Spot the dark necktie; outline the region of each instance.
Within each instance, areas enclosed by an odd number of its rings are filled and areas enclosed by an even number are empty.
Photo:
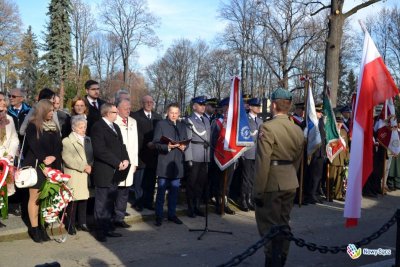
[[[110,128],[115,132],[113,133],[117,133],[113,124],[111,124],[113,123],[109,124]]]
[[[203,124],[204,124],[204,120],[203,116],[200,116],[200,118]]]
[[[148,119],[150,120],[151,119],[151,115],[149,114],[147,114]]]
[[[92,102],[94,108],[97,109],[98,109],[97,102],[95,101]]]

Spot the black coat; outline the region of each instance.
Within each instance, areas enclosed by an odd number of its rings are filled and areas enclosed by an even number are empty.
[[[7,110],[7,114],[11,116],[13,119],[16,131],[17,131],[20,144],[22,144],[23,139],[23,135],[20,135],[19,131],[20,129],[20,127],[24,121],[26,116],[29,112],[31,108],[31,106],[30,106],[24,102],[23,101],[21,108],[21,109],[18,114],[13,110],[12,106],[9,106]]]
[[[138,168],[156,168],[157,164],[157,153],[153,148],[153,150],[147,147],[148,143],[153,141],[154,129],[156,125],[162,118],[158,113],[152,112],[152,116],[151,119],[148,119],[145,114],[143,109],[140,109],[132,114],[137,123],[139,152],[139,164]]]
[[[92,132],[91,139],[92,143],[94,160],[92,176],[96,187],[109,187],[112,185],[117,185],[120,181],[116,181],[116,176],[115,174],[120,164],[124,160],[129,160],[128,154],[125,145],[124,145],[120,129],[117,124],[113,123],[115,129],[117,132],[116,134],[103,119],[99,119],[92,127]]]
[[[164,136],[176,141],[187,140],[187,135],[186,126],[182,123],[178,121],[176,127],[169,119],[165,119],[158,122],[155,128],[154,135],[153,144],[154,142],[157,151],[159,152],[158,157],[158,161],[156,174],[158,177],[169,178],[169,179],[182,178],[184,175],[184,152],[183,152],[177,148],[168,151],[168,144],[160,142],[161,137]]]
[[[47,156],[53,156],[56,158],[54,162],[47,167],[50,167],[61,171],[62,156],[61,158],[62,144],[60,134],[58,131],[44,131],[37,136],[37,132],[36,127],[33,123],[29,123],[25,132],[26,136],[24,146],[24,159],[22,162],[22,167],[27,166],[37,166],[38,182],[34,188],[39,189],[45,178],[43,173],[39,167],[39,164],[43,163],[43,162]],[[37,159],[37,165],[35,164]]]
[[[87,135],[90,136],[91,136],[91,129],[95,122],[96,122],[102,118],[100,111],[101,106],[106,102],[100,99],[97,99],[98,107],[98,109],[94,108],[89,102],[87,98],[87,96],[85,96],[85,101],[88,108],[87,123]]]

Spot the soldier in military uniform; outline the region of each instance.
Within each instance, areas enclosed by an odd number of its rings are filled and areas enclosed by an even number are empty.
[[[255,168],[255,183],[253,188],[254,200],[256,205],[255,212],[258,229],[261,237],[268,233],[273,225],[288,225],[298,182],[296,174],[303,154],[304,138],[302,130],[291,122],[288,115],[291,104],[292,96],[290,92],[281,88],[279,88],[271,94],[271,111],[273,115],[273,119],[262,124],[259,130],[259,137],[257,145]],[[265,248],[266,259],[265,266],[284,266],[288,254],[290,242],[283,238],[277,237],[270,242]],[[272,255],[272,247],[277,254]]]
[[[295,109],[291,117],[291,120],[303,130],[306,126],[306,122],[304,118],[304,108],[305,110],[304,102],[300,103],[296,103],[295,105]]]
[[[241,158],[241,173],[242,179],[240,197],[239,208],[244,211],[254,210],[254,206],[252,202],[252,194],[254,179],[254,170],[255,164],[256,148],[258,133],[259,126],[263,123],[262,119],[258,118],[257,116],[261,111],[261,98],[253,98],[248,100],[249,109],[249,113],[247,115],[250,129],[250,133],[254,141],[254,145],[246,151],[243,154]]]
[[[217,98],[211,98],[206,100],[206,103],[204,115],[205,116],[209,119],[211,125],[212,121],[216,118],[216,107],[218,102]]]
[[[209,119],[204,114],[205,110],[206,98],[205,96],[194,97],[191,101],[192,103],[193,113],[186,120],[188,138],[192,140],[191,141],[185,153],[185,160],[188,164],[189,168],[189,174],[186,183],[186,191],[188,207],[188,216],[192,218],[196,217],[196,215],[200,216],[204,216],[204,214],[200,209],[200,201],[202,198],[207,183],[208,175],[208,164],[210,161],[210,152],[209,145],[211,132]]]

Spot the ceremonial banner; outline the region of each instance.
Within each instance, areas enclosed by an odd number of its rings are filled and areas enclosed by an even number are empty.
[[[306,121],[306,128],[304,129],[304,133],[305,137],[307,140],[307,155],[310,161],[311,156],[315,151],[321,144],[321,137],[320,132],[318,126],[318,118],[317,118],[315,106],[311,87],[311,81],[309,81],[308,91],[307,96],[307,103],[306,110],[307,108]]]
[[[331,163],[336,156],[342,151],[347,148],[343,140],[340,135],[339,130],[336,125],[336,120],[335,115],[331,106],[331,102],[328,94],[324,94],[323,105],[323,112],[325,115],[325,122],[324,127],[326,134],[326,150],[327,156]]]
[[[347,218],[346,223],[346,227],[356,226],[359,218],[361,217],[361,208],[362,188],[367,180],[372,171],[373,165],[373,109],[375,105],[385,102],[385,100],[393,97],[399,93],[399,92],[376,47],[368,32],[364,29],[365,35],[363,51],[360,74],[357,91],[356,102],[354,112],[352,139],[352,145],[350,153],[350,160],[348,182],[344,212],[344,217]]]
[[[377,138],[378,142],[386,148],[392,155],[397,156],[400,152],[400,145],[399,134],[397,128],[397,121],[395,113],[395,109],[392,97],[391,99],[386,100],[379,117],[379,119],[375,126],[375,131],[377,131]]]
[[[247,116],[245,110],[240,87],[240,78],[236,76],[232,79],[228,112],[224,116],[223,120],[220,119],[216,121],[221,130],[215,147],[214,159],[221,170],[224,170],[228,167],[245,151],[246,147],[254,145],[250,132]]]

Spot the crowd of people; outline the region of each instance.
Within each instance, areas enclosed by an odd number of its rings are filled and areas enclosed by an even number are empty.
[[[296,103],[292,114],[292,97],[288,91],[280,88],[274,91],[271,98],[271,111],[269,120],[261,118],[262,99],[245,97],[250,134],[254,145],[248,149],[233,163],[225,171],[221,171],[214,159],[215,148],[225,123],[224,118],[229,107],[229,98],[220,100],[199,96],[192,99],[190,103],[191,113],[183,117],[178,104],[171,104],[167,107],[165,117],[155,111],[153,98],[148,94],[141,99],[142,109],[132,112],[130,93],[123,89],[116,92],[114,104],[100,99],[101,89],[98,82],[89,79],[85,84],[86,96],[78,96],[71,101],[70,113],[59,109],[61,98],[48,88],[40,91],[37,102],[31,107],[25,101],[25,91],[13,88],[8,94],[0,93],[0,142],[3,155],[14,162],[20,161],[22,166],[35,166],[38,176],[37,184],[27,189],[17,188],[15,194],[9,197],[9,212],[24,219],[28,227],[31,238],[37,243],[50,240],[45,228],[40,225],[38,199],[39,191],[47,176],[38,165],[43,164],[71,175],[68,186],[73,189],[73,202],[68,205],[63,223],[69,234],[74,235],[79,231],[94,231],[96,240],[104,242],[110,237],[119,237],[118,227],[127,228],[131,227],[125,221],[128,202],[139,212],[146,208],[155,212],[155,226],[161,226],[165,220],[178,224],[183,224],[175,212],[181,190],[185,192],[188,218],[206,217],[204,205],[215,204],[215,213],[235,215],[231,199],[244,212],[255,210],[260,233],[265,234],[273,224],[288,224],[289,215],[294,203],[313,204],[327,200],[344,201],[346,172],[351,144],[351,110],[345,106],[336,113],[337,128],[347,147],[331,162],[327,160],[325,148],[326,143],[322,105],[315,105],[322,141],[321,145],[307,161],[304,148],[304,103]],[[380,183],[382,176],[379,167],[381,148],[376,149],[376,167],[363,192],[367,196],[375,196],[383,191]],[[394,190],[400,188],[397,158],[389,171],[388,189]],[[89,209],[93,210],[95,222],[94,228],[88,227],[86,219]],[[282,243],[282,263],[287,256],[288,246],[284,241],[275,241]],[[168,215],[164,217],[164,203],[167,190]],[[271,247],[266,247],[266,260],[270,261]],[[300,179],[304,181],[301,190],[297,189]],[[298,167],[303,157],[303,168]]]

